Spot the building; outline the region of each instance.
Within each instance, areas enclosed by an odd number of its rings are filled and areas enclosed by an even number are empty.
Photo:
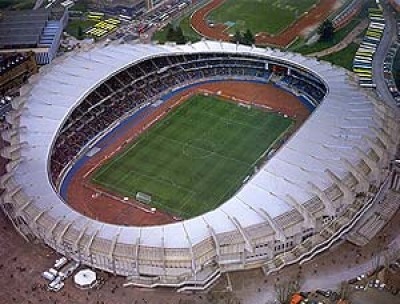
[[[204,290],[213,284],[225,272],[259,268],[267,274],[278,271],[288,265],[309,261],[347,236],[361,219],[370,216],[368,212],[373,206],[399,203],[398,173],[390,169],[390,164],[396,155],[400,136],[398,122],[393,108],[361,90],[348,71],[317,60],[292,53],[213,41],[202,41],[198,43],[178,46],[164,45],[113,45],[66,57],[31,81],[24,94],[13,102],[14,111],[6,118],[11,127],[0,135],[10,144],[0,152],[8,159],[7,172],[0,180],[0,185],[4,190],[0,206],[23,236],[39,239],[58,252],[83,264],[129,278],[129,284],[145,287],[173,287],[180,291]],[[54,181],[73,168],[75,160],[86,153],[85,145],[90,146],[121,118],[118,114],[110,124],[99,129],[100,124],[94,122],[90,135],[82,132],[81,116],[71,115],[83,110],[90,123],[106,115],[101,106],[108,101],[117,108],[115,96],[125,88],[136,88],[143,81],[160,85],[149,88],[149,92],[165,94],[202,82],[232,79],[256,80],[268,73],[280,86],[301,95],[306,95],[314,111],[303,125],[243,187],[221,206],[201,216],[167,225],[140,227],[108,224],[82,214],[71,208],[54,187]],[[66,160],[55,163],[57,140],[63,133],[66,140],[79,132],[79,145]],[[105,89],[106,94],[88,107],[90,94],[98,96],[97,88]],[[163,82],[153,81],[155,77],[176,81],[166,89]],[[145,103],[155,104],[160,95],[146,95]],[[134,67],[147,62],[149,67],[147,71]],[[140,77],[130,76],[131,68],[140,73]],[[124,72],[127,77],[114,78]],[[73,122],[64,125],[68,118]]]
[[[0,95],[3,95],[10,91],[20,87],[22,84],[26,83],[29,77],[33,74],[37,73],[38,69],[35,59],[35,56],[33,52],[27,53],[6,53],[0,56]]]
[[[68,11],[59,8],[49,9],[45,9],[14,11],[7,12],[0,21],[0,54],[22,52],[34,52],[37,64],[41,65],[50,63],[55,57],[60,44],[61,37],[64,29],[68,21]]]

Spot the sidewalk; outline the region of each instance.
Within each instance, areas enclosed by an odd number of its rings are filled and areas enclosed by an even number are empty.
[[[323,50],[322,51],[309,54],[307,54],[307,56],[311,56],[319,58],[339,51],[345,48],[350,44],[355,41],[355,40],[364,30],[368,26],[369,22],[366,18],[350,32],[342,41],[335,45],[327,49]]]
[[[274,303],[276,298],[275,283],[280,283],[300,277],[299,283],[302,291],[310,291],[318,289],[336,289],[342,281],[347,281],[360,275],[376,268],[378,264],[384,264],[385,260],[386,251],[382,250],[384,248],[392,253],[396,250],[400,250],[400,208],[392,218],[390,222],[384,227],[372,241],[363,247],[358,247],[346,241],[333,247],[333,248],[301,266],[297,265],[289,266],[283,269],[278,273],[266,276],[259,270],[253,270],[245,272],[231,273],[230,276],[232,283],[233,291],[237,298],[241,299],[241,304],[265,304]]]

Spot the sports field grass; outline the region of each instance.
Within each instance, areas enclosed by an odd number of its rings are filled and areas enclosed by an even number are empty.
[[[138,191],[152,195],[151,205],[177,216],[188,218],[207,212],[217,207],[235,192],[249,173],[253,173],[255,166],[268,149],[294,122],[290,119],[274,113],[269,113],[253,108],[249,109],[230,102],[221,100],[210,96],[198,95],[192,97],[154,125],[127,148],[96,171],[93,177],[93,182],[120,194],[126,196],[134,197]]]
[[[229,32],[234,33],[236,30],[243,31],[250,29],[253,34],[261,32],[267,32],[271,34],[276,34],[283,30],[287,27],[305,12],[310,10],[312,6],[320,1],[317,0],[236,0],[226,0],[223,4],[211,12],[207,17],[210,22],[217,23],[227,23],[231,25]]]

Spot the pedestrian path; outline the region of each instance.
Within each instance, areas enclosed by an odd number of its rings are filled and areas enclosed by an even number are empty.
[[[368,19],[365,19],[350,32],[342,41],[335,45],[329,48],[323,50],[319,52],[315,52],[310,54],[307,54],[307,56],[317,57],[317,58],[325,56],[330,54],[335,53],[345,48],[350,44],[354,42],[359,35],[367,28],[368,24]]]

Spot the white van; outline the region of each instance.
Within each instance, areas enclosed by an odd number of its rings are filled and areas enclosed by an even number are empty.
[[[46,271],[42,273],[42,277],[47,280],[49,281],[53,281],[55,278],[55,276],[51,273]]]

